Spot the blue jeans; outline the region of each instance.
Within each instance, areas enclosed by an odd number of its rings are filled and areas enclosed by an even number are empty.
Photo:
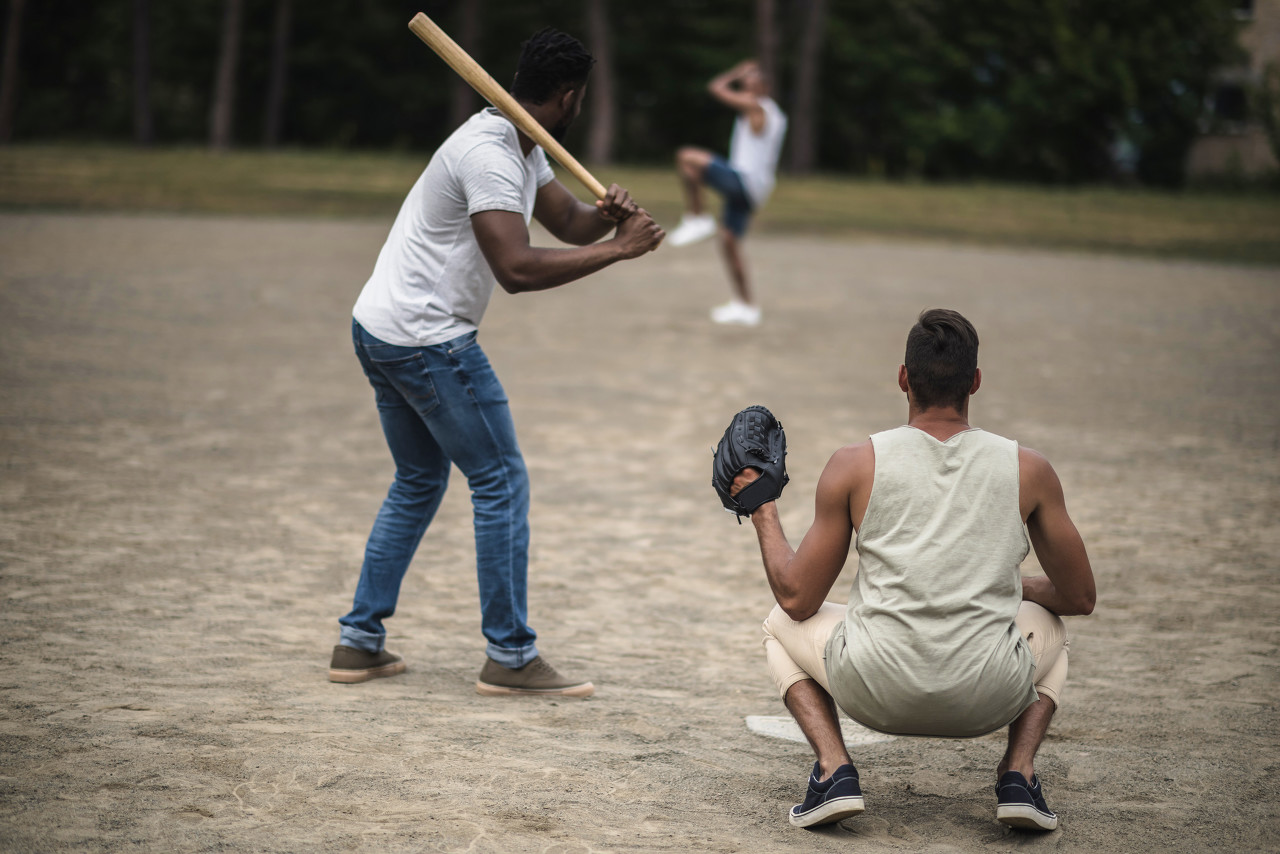
[[[381,621],[394,614],[400,585],[418,545],[443,499],[452,462],[466,475],[472,495],[482,627],[489,657],[505,667],[521,667],[538,655],[534,632],[527,624],[527,576],[529,484],[526,468],[518,446],[506,395],[473,333],[429,347],[403,347],[382,342],[353,321],[352,331],[356,354],[375,393],[382,429],[396,466],[395,478],[375,520],[368,542],[351,612],[340,619],[342,644],[373,652],[382,650],[386,633]]]
[[[743,237],[753,210],[753,205],[747,193],[740,174],[723,157],[715,156],[703,173],[702,179],[705,184],[720,193],[724,200],[724,207],[722,215],[722,225],[731,231],[738,239]]]

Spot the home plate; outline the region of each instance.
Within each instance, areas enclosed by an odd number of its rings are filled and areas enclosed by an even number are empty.
[[[749,730],[761,735],[807,744],[807,740],[792,716],[746,716],[746,723]],[[896,737],[868,729],[842,715],[840,719],[841,728],[846,744],[857,746],[892,741]]]

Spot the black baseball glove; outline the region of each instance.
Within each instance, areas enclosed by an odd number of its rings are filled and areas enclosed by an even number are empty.
[[[734,416],[713,454],[712,483],[726,510],[735,514],[741,523],[741,516],[748,516],[763,504],[776,499],[789,480],[785,470],[786,443],[782,425],[765,406],[754,405],[746,408]],[[760,476],[734,496],[729,493],[735,477],[746,467],[758,468]]]

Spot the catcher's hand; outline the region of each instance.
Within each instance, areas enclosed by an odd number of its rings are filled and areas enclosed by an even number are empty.
[[[734,416],[713,454],[712,484],[726,509],[738,517],[749,516],[760,506],[779,497],[789,478],[785,470],[786,443],[782,426],[767,408],[758,405],[748,407]],[[735,489],[734,479],[746,468],[756,469],[760,475],[744,486]]]

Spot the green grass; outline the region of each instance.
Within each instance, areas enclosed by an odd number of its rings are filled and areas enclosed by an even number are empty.
[[[1280,265],[1280,193],[1199,191],[1180,193],[1138,189],[1052,188],[991,184],[925,184],[872,181],[839,176],[783,177],[755,227],[768,232],[851,238],[884,237],[1131,253]],[[219,155],[200,149],[143,150],[100,146],[15,146],[0,148],[0,208],[11,210],[90,210],[199,212],[232,214],[391,218],[427,160],[426,155],[240,151]],[[602,181],[621,183],[664,224],[675,224],[683,204],[673,171],[661,168],[601,167],[593,170]],[[585,197],[568,176],[564,182]]]
[[[0,148],[0,207],[11,209],[49,209],[200,212],[256,215],[393,216],[404,194],[423,168],[423,158],[407,156],[285,152],[281,153],[237,152],[219,155],[202,149],[141,150],[128,148],[53,146]]]

